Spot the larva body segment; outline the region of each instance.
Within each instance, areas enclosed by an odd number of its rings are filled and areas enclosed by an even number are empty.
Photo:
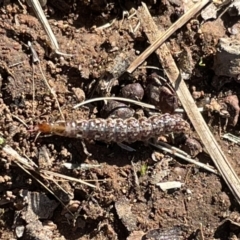
[[[185,132],[189,130],[190,128],[189,124],[178,115],[162,114],[164,115],[155,115],[148,118],[144,117],[137,119],[133,118],[123,119],[103,119],[99,118],[86,120],[72,121],[64,122],[66,121],[61,121],[54,123],[49,123],[38,124],[38,130],[44,133],[49,133],[68,137],[85,139],[92,140],[96,140],[108,142],[127,142],[129,143],[137,141],[145,141],[151,138],[156,138],[163,134]]]

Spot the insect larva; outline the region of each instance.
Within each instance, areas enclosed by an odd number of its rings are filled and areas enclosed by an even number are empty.
[[[185,132],[189,130],[190,128],[189,124],[178,115],[162,114],[164,115],[155,115],[148,118],[142,117],[139,119],[132,118],[124,119],[110,119],[112,118],[104,119],[98,118],[94,119],[73,121],[60,121],[53,123],[43,123],[38,125],[37,128],[40,132],[57,135],[68,137],[85,139],[92,140],[98,140],[108,142],[127,142],[129,143],[137,141],[145,141],[151,138],[156,138],[163,134]]]

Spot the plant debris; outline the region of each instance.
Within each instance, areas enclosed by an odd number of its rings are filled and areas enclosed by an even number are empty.
[[[230,239],[239,237],[239,175],[239,98],[240,94],[239,73],[239,1],[228,2],[203,0],[198,2],[169,0],[161,1],[110,1],[21,0],[15,1],[1,1],[0,8],[0,90],[0,193],[1,239],[97,239],[115,240],[120,239],[138,240],[143,239]],[[154,119],[159,121],[153,124]]]

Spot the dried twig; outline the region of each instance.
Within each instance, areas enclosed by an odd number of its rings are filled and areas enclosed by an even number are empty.
[[[40,71],[44,81],[45,85],[46,85],[50,92],[53,96],[57,105],[58,109],[63,120],[65,120],[65,118],[61,110],[61,108],[55,92],[51,87],[48,82],[43,72],[41,65],[40,59],[39,59],[37,54],[33,47],[32,48],[31,42],[28,42],[28,46],[29,46],[32,53],[33,62],[37,64],[38,64],[39,68]],[[33,103],[34,105],[34,102]]]
[[[42,170],[40,171],[45,177],[46,178],[47,178],[51,180],[53,178],[50,176],[60,177],[58,178],[66,179],[72,181],[78,182],[85,185],[89,186],[93,188],[96,188],[96,186],[86,182],[87,181],[84,181],[80,179],[78,179],[71,177],[61,174],[46,170]]]
[[[79,108],[79,107],[90,103],[93,102],[108,100],[116,100],[126,102],[132,103],[140,106],[143,107],[151,109],[155,109],[157,108],[153,105],[141,102],[126,98],[118,97],[98,97],[100,98],[96,98],[90,99],[88,100],[75,105],[76,106],[73,106],[74,109]]]
[[[136,186],[140,187],[139,186],[140,184],[139,183],[139,179],[137,175],[137,170],[136,172],[135,166],[133,161],[132,159],[131,164],[133,169],[133,173]]]
[[[17,120],[23,124],[28,130],[29,128],[29,126],[21,119],[17,116],[13,114],[11,114],[13,118],[17,119]]]
[[[57,96],[55,92],[50,86],[42,70],[42,68],[40,62],[39,63],[39,69],[42,75],[44,81],[50,92],[53,96],[57,105],[59,111],[62,119],[65,120],[65,118],[61,110],[61,108],[59,102],[57,98]]]
[[[65,208],[66,208],[69,213],[73,216],[72,212],[67,208],[67,207],[61,200],[57,195],[55,195],[53,191],[46,186],[46,185],[33,175],[23,166],[20,163],[16,162],[15,163],[16,165],[29,175],[34,179],[45,189],[57,199],[64,207]]]
[[[240,205],[240,181],[237,175],[229,163],[226,157],[208,127],[202,116],[198,110],[196,105],[185,83],[182,79],[178,69],[166,45],[164,43],[156,52],[158,57],[161,62],[166,75],[173,85],[178,96],[187,114],[199,136],[206,149],[211,157],[216,167],[222,176],[231,191]],[[143,6],[138,13],[141,20],[142,20],[143,26],[150,42],[152,42],[156,39],[159,29],[155,24],[145,4]],[[208,1],[201,1],[202,8]]]
[[[38,176],[40,172],[35,170],[39,168],[38,167],[34,162],[22,157],[11,147],[5,143],[5,139],[1,137],[0,138],[0,142],[1,150],[11,157],[15,164],[34,179],[44,188],[50,193],[66,208],[69,213],[73,216],[72,212],[68,209],[66,205],[62,202],[60,198],[57,197],[52,190],[47,187],[42,181],[33,175],[30,171],[34,171]],[[53,175],[64,179],[73,180],[77,182],[79,182],[88,186],[96,188],[96,186],[79,179],[77,179],[60,174],[49,171],[44,171],[43,169],[40,173],[43,173]],[[48,178],[51,180],[56,184],[56,182],[52,180],[54,179]],[[46,177],[45,175],[42,177]]]
[[[218,174],[216,170],[215,170],[210,166],[197,161],[179,152],[176,152],[176,151],[165,146],[161,146],[160,143],[156,144],[150,143],[149,141],[149,144],[161,150],[171,154],[184,160],[190,163],[192,163],[204,169],[213,173]]]
[[[181,17],[173,24],[169,28],[168,30],[163,33],[158,32],[158,37],[151,41],[151,45],[139,56],[134,60],[128,68],[126,72],[131,73],[148,58],[151,54],[165,42],[176,30],[180,28],[188,21],[208,3],[211,1],[209,0],[202,0],[198,2],[200,3],[193,4],[195,5]],[[149,22],[145,22],[145,24],[147,23]],[[148,30],[149,32],[149,29],[145,29]]]
[[[44,30],[48,36],[50,40],[52,49],[56,52],[54,53],[61,55],[70,57],[74,55],[70,54],[68,54],[60,52],[59,49],[58,43],[56,38],[52,31],[52,30],[48,22],[40,4],[38,0],[27,0],[27,4],[31,7],[33,8],[34,12],[36,15],[42,26],[43,26]]]
[[[44,188],[50,193],[65,207],[67,206],[56,196],[52,190],[48,188],[45,184],[32,174],[29,170],[33,171],[38,174],[39,173],[35,171],[36,166],[37,167],[35,163],[33,164],[31,163],[26,159],[22,157],[13,149],[8,145],[4,145],[1,141],[5,142],[3,138],[1,137],[0,136],[2,151],[3,151],[13,158],[14,163],[25,172],[34,179]],[[74,215],[67,209],[69,208],[66,208],[71,215]]]
[[[227,133],[223,135],[222,138],[231,142],[235,143],[236,144],[240,144],[240,138],[230,133]]]
[[[16,161],[27,169],[34,170],[34,166],[35,167],[37,166],[31,162],[31,163],[25,158],[21,157],[13,148],[8,145],[4,145],[1,150],[4,151],[4,152],[12,157],[14,161]],[[2,139],[4,138],[0,137],[1,141],[2,141]]]
[[[66,163],[61,164],[66,168],[70,170],[70,169],[73,170],[71,169],[79,170],[83,171],[92,169],[96,168],[100,168],[103,166],[99,164],[90,164],[82,163],[80,164]]]
[[[117,19],[113,19],[112,21],[103,25],[96,28],[98,30],[102,30],[108,28],[112,26],[116,20]]]

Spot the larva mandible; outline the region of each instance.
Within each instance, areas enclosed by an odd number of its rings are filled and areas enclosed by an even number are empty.
[[[138,119],[134,118],[122,119],[119,118],[115,119],[110,118],[106,119],[98,118],[94,119],[71,121],[60,121],[53,123],[42,123],[36,126],[40,132],[68,137],[85,139],[92,140],[97,140],[107,142],[127,142],[129,143],[137,141],[144,141],[148,140],[152,138],[156,138],[163,134],[185,132],[191,129],[190,128],[189,124],[178,115],[171,115],[167,113],[162,115],[155,115],[148,118],[142,117]]]

